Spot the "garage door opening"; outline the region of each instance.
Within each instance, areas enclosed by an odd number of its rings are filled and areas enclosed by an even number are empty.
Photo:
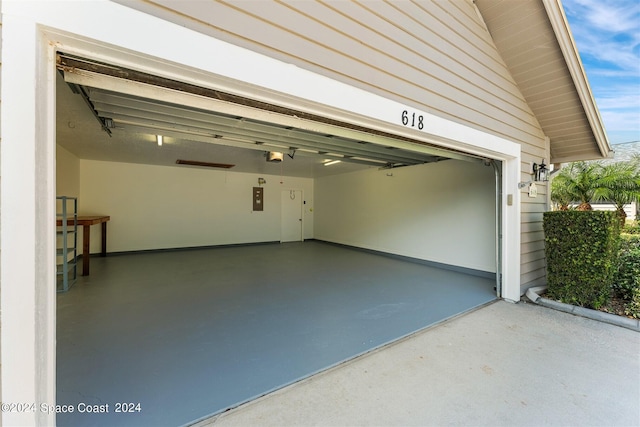
[[[183,424],[233,406],[496,298],[497,204],[496,175],[489,161],[423,144],[411,151],[403,138],[332,123],[305,121],[276,112],[190,94],[180,97],[162,87],[134,81],[115,81],[64,66],[58,92],[59,102],[74,101],[76,106],[58,108],[58,148],[69,159],[58,162],[58,175],[77,187],[81,212],[111,215],[108,257],[92,259],[91,276],[82,276],[69,292],[58,295],[58,403],[77,403],[80,396],[95,396],[96,403],[117,399],[141,403],[142,412],[120,419],[76,414],[57,418],[66,425],[94,423]],[[302,197],[302,242],[281,244],[282,202],[289,196]],[[175,165],[178,158],[235,166],[223,170]],[[264,211],[252,209],[253,187],[264,188]],[[266,153],[277,150],[283,154],[282,162],[269,162]],[[67,174],[66,164],[77,165],[77,182]],[[157,134],[164,135],[163,146],[157,145]]]

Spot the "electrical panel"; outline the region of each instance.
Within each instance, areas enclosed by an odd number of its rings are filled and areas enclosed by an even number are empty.
[[[264,188],[260,187],[253,187],[253,211],[263,211],[263,209],[264,203],[263,205],[264,197]]]

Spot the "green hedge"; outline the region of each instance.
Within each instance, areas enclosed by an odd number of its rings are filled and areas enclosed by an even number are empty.
[[[613,289],[616,295],[627,301],[632,299],[634,289],[640,289],[640,249],[629,249],[620,252],[617,266],[617,270],[614,276]]]
[[[621,237],[621,244],[617,266],[617,270],[614,276],[614,280],[612,288],[615,295],[623,299],[625,303],[625,313],[630,316],[640,319],[640,234],[626,234],[626,228]]]
[[[554,211],[544,213],[545,250],[547,265],[548,292],[550,297],[566,303],[597,309],[608,301],[615,271],[620,237],[620,224],[615,212],[593,211]]]
[[[636,249],[640,250],[640,234],[627,234],[624,230],[621,235],[621,245],[620,247],[621,251],[628,251]]]
[[[632,294],[631,300],[626,304],[625,309],[625,314],[626,314],[635,318],[640,319],[640,286],[633,289]]]
[[[640,235],[640,222],[636,221],[632,221],[634,222],[629,222],[624,225],[623,229],[623,233],[631,234],[636,235]]]

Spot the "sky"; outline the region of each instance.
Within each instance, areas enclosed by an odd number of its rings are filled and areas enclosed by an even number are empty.
[[[562,0],[566,15],[595,99],[605,126],[610,143],[614,144],[635,141],[640,141],[640,0]]]

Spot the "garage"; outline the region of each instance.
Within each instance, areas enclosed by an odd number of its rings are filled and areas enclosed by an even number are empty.
[[[67,400],[78,410],[72,416],[42,411],[1,414],[3,424],[158,424],[153,417],[171,412],[171,424],[189,423],[251,399],[498,298],[517,302],[525,289],[546,282],[542,213],[548,208],[548,184],[536,181],[535,168],[543,164],[604,157],[611,151],[559,2],[527,1],[528,8],[491,0],[472,2],[179,2],[153,0],[92,2],[2,2],[1,120],[2,156],[1,380],[3,401],[44,403],[46,409]],[[91,270],[65,292],[56,292],[56,198],[59,194],[78,198],[81,215],[102,217],[107,237],[103,258],[99,226],[86,234]],[[125,418],[76,418],[81,403],[91,410],[140,403],[140,411]],[[175,411],[165,403],[183,395]]]
[[[501,162],[320,115],[266,103],[60,52],[57,61],[57,194],[78,196],[80,214],[109,215],[107,257],[91,257],[91,275],[80,276],[68,291],[57,295],[57,403],[78,406],[80,401],[100,407],[104,402],[134,403],[132,414],[58,413],[58,422],[67,425],[129,425],[186,424],[225,410],[500,297],[499,253]],[[417,127],[422,115],[402,110],[400,119]],[[92,234],[91,253],[100,253],[100,240]]]

